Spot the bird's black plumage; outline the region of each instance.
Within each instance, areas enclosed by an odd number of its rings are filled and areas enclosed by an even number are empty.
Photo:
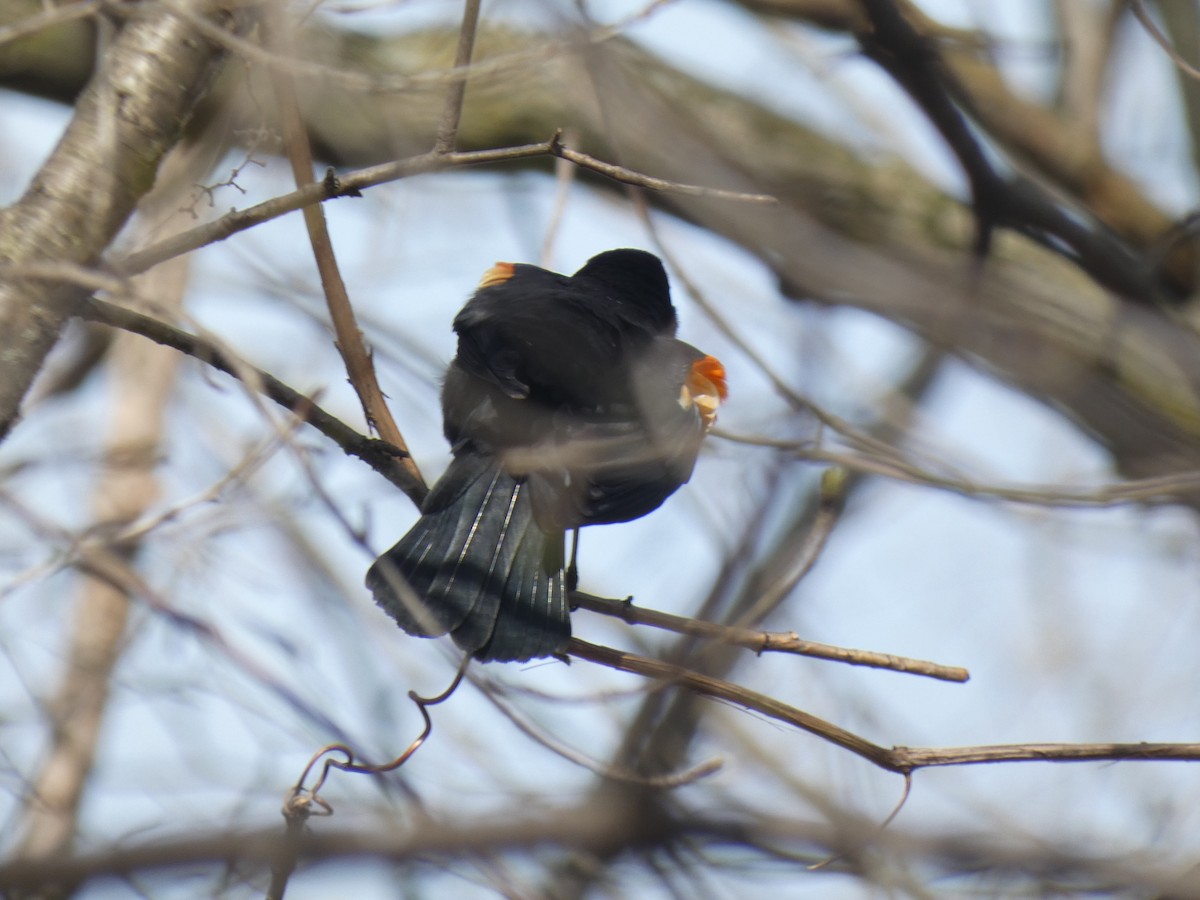
[[[377,600],[408,633],[421,636],[451,635],[459,647],[482,660],[522,660],[559,653],[570,635],[564,566],[564,532],[580,526],[625,521],[650,513],[690,477],[702,438],[725,391],[723,371],[717,361],[675,338],[676,320],[665,272],[657,256],[629,248],[601,253],[570,277],[529,265],[496,264],[454,321],[459,350],[447,373],[442,393],[444,431],[455,457],[431,492],[415,527],[373,565],[366,579]]]

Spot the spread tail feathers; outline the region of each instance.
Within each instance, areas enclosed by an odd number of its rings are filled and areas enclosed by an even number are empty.
[[[373,564],[365,579],[376,600],[408,634],[429,637],[450,633],[457,646],[481,660],[525,660],[561,652],[570,634],[563,563],[563,533],[544,533],[533,520],[533,508],[526,485],[503,473],[494,458],[466,453],[456,457],[425,503],[422,516],[406,536]]]

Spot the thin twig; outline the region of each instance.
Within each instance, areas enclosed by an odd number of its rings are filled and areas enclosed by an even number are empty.
[[[111,523],[102,523],[109,543],[116,546],[128,545],[142,540],[164,525],[180,518],[187,512],[203,505],[217,501],[231,485],[246,485],[254,472],[265,466],[278,450],[287,443],[300,420],[294,418],[280,434],[273,434],[243,454],[243,458],[203,490],[196,494],[139,517],[113,531]]]
[[[1200,70],[1181,56],[1172,45],[1169,39],[1161,30],[1150,15],[1144,4],[1144,0],[1132,0],[1131,5],[1132,12],[1150,36],[1164,51],[1179,69],[1192,78],[1200,80]]]
[[[894,761],[908,771],[920,768],[1010,762],[1047,761],[1052,762],[1139,761],[1161,760],[1180,761],[1200,761],[1200,743],[1160,743],[1136,742],[1132,743],[1102,743],[1080,744],[1058,743],[1034,743],[936,748],[912,748],[900,746],[892,748],[890,753]]]
[[[306,821],[313,816],[332,816],[333,806],[319,795],[319,791],[333,768],[353,773],[382,775],[398,768],[408,761],[425,742],[431,733],[433,724],[427,707],[444,701],[456,690],[462,679],[470,659],[467,655],[448,689],[434,698],[423,698],[410,690],[408,696],[416,705],[423,719],[422,731],[399,756],[387,763],[376,765],[356,762],[354,753],[346,744],[336,743],[324,746],[312,756],[297,781],[289,791],[281,810],[285,823],[284,837],[271,866],[272,876],[267,895],[268,900],[282,900],[302,849],[301,840],[304,835]],[[310,789],[304,786],[315,765],[324,760],[319,777]],[[336,759],[333,754],[340,754],[345,759]]]
[[[216,650],[238,670],[261,685],[313,726],[335,734],[343,734],[342,730],[330,716],[312,704],[290,680],[275,675],[264,662],[260,655],[241,649],[236,642],[229,640],[219,626],[173,605],[138,573],[128,561],[110,551],[103,542],[89,541],[73,548],[63,563],[72,565],[83,573],[106,582],[115,588],[137,598],[171,625],[180,629]]]
[[[266,372],[243,363],[236,363],[211,341],[185,332],[167,323],[99,299],[91,298],[83,302],[78,312],[82,318],[136,333],[191,356],[246,383],[318,430],[347,453],[358,457],[398,487],[419,506],[427,492],[425,485],[412,477],[408,469],[400,464],[399,451],[390,443],[365,436],[342,422],[307,397]],[[254,378],[243,377],[248,371]]]
[[[572,637],[566,651],[570,656],[646,677],[671,681],[698,693],[726,701],[804,730],[845,749],[889,771],[903,771],[902,767],[892,760],[890,751],[838,726],[763,694],[676,664],[588,643]]]
[[[463,16],[455,58],[454,71],[458,76],[450,83],[435,143],[435,152],[444,153],[454,151],[464,102],[467,79],[472,58],[481,4],[481,0],[465,0]]]
[[[750,626],[762,621],[775,611],[796,586],[815,566],[844,509],[848,486],[845,469],[831,468],[822,473],[816,513],[811,525],[807,530],[801,545],[796,548],[782,572],[761,590],[756,598],[742,610],[731,624],[735,626]]]
[[[571,189],[575,180],[574,175],[580,168],[562,157],[558,157],[554,164],[556,188],[554,206],[545,231],[539,262],[542,267],[553,269],[553,248],[558,237],[565,214]],[[571,133],[564,135],[564,140],[571,140]]]
[[[386,774],[402,766],[422,745],[432,732],[432,721],[427,708],[444,702],[455,692],[463,680],[472,657],[468,655],[463,658],[450,685],[442,692],[432,697],[423,697],[410,689],[408,696],[418,708],[424,723],[423,731],[400,755],[386,763],[378,764],[357,761],[353,750],[341,743],[326,745],[314,754],[289,792],[283,807],[283,815],[331,816],[334,808],[318,794],[333,769],[358,774]],[[322,762],[321,772],[311,787],[306,787],[305,783],[318,762]],[[335,759],[333,754],[340,754],[345,759]]]
[[[476,151],[431,152],[338,175],[328,174],[322,182],[303,185],[295,191],[260,203],[243,210],[234,210],[215,220],[181,232],[145,249],[109,262],[108,269],[121,275],[138,274],[165,260],[226,239],[238,233],[313,204],[344,197],[359,197],[363,190],[407,177],[450,169],[552,156],[568,160],[561,152],[557,133],[548,140],[537,143]],[[581,153],[570,151],[573,163],[632,184],[641,179],[653,182],[658,190],[694,193],[710,189],[653,179],[621,167],[614,167]],[[761,203],[763,195],[716,191],[706,196]]]
[[[804,730],[853,753],[886,770],[906,775],[920,768],[1005,762],[1041,761],[1060,762],[1172,760],[1177,761],[1200,761],[1200,743],[1103,743],[1089,744],[1037,743],[938,748],[883,747],[845,729],[770,697],[724,680],[711,677],[679,665],[588,643],[573,637],[566,648],[569,655],[622,671],[675,683],[701,694],[723,700]]]
[[[744,647],[757,653],[780,652],[923,676],[945,681],[962,683],[969,680],[968,669],[884,653],[846,648],[802,639],[794,632],[771,632],[748,628],[740,628],[666,613],[637,606],[632,603],[576,592],[571,595],[571,602],[590,611],[619,618],[630,624],[648,626]]]
[[[622,166],[604,162],[585,153],[568,148],[560,142],[555,142],[551,148],[554,154],[577,165],[620,182],[657,191],[676,193],[684,195],[775,206],[780,201],[770,194],[748,193],[680,183],[657,178],[633,171]]]
[[[992,484],[960,476],[941,475],[892,454],[885,457],[835,451],[812,446],[811,442],[780,439],[759,435],[745,435],[714,428],[711,433],[713,437],[739,444],[765,447],[789,451],[798,458],[823,463],[831,463],[850,470],[940,489],[963,496],[1040,506],[1064,508],[1102,508],[1133,504],[1162,504],[1179,503],[1179,498],[1200,490],[1200,471],[1183,472],[1074,489],[1048,485],[1014,485]]]
[[[879,834],[883,833],[897,817],[905,806],[911,794],[913,783],[912,773],[908,772],[904,774],[904,783],[902,793],[897,803],[876,829]],[[807,871],[818,871],[830,867],[846,858],[846,853],[837,853],[819,862],[806,865]]]
[[[472,680],[486,698],[519,730],[532,740],[559,756],[605,779],[660,789],[671,789],[690,784],[715,773],[722,768],[723,762],[720,758],[711,758],[682,770],[654,776],[647,776],[628,769],[606,764],[564,743],[538,726],[504,697],[505,688],[496,682],[473,675]]]
[[[843,436],[852,445],[887,458],[894,454],[893,449],[886,443],[829,411],[794,389],[733,325],[730,321],[706,295],[662,238],[642,195],[635,195],[633,199],[639,216],[654,240],[659,253],[668,264],[688,294],[705,315],[759,370],[770,382],[776,393],[796,411],[809,413],[822,425]]]
[[[234,210],[215,220],[174,235],[152,246],[109,263],[109,269],[125,275],[138,274],[165,260],[226,239],[236,234],[312,204],[343,197],[359,197],[362,190],[414,175],[430,173],[461,166],[471,166],[550,155],[552,142],[548,141],[505,148],[441,154],[430,152],[332,177],[328,176],[320,183],[309,183],[290,193],[261,202],[244,210]]]
[[[304,218],[336,337],[335,344],[345,363],[349,379],[360,400],[368,426],[403,453],[398,462],[417,483],[424,484],[423,478],[387,405],[374,370],[373,361],[363,339],[336,258],[321,204],[312,203],[303,207]],[[273,86],[278,103],[285,148],[298,188],[313,184],[311,150],[291,76],[278,70],[272,70]],[[275,43],[283,43],[283,26],[276,21],[268,31]]]

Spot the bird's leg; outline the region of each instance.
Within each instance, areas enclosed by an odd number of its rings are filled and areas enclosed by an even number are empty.
[[[579,528],[572,529],[572,543],[570,560],[566,570],[566,587],[569,593],[576,590],[578,583],[577,555],[579,540]]]

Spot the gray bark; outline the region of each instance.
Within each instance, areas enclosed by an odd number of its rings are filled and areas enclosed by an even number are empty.
[[[93,265],[132,213],[138,201],[153,185],[159,160],[178,139],[222,52],[213,41],[198,34],[194,25],[165,6],[134,6],[103,56],[103,63],[76,103],[75,113],[64,135],[21,199],[0,213],[0,436],[6,435],[16,420],[22,400],[80,295],[79,288],[69,284],[71,267]],[[208,2],[194,2],[188,9],[212,15],[224,28],[232,25],[232,15]]]

